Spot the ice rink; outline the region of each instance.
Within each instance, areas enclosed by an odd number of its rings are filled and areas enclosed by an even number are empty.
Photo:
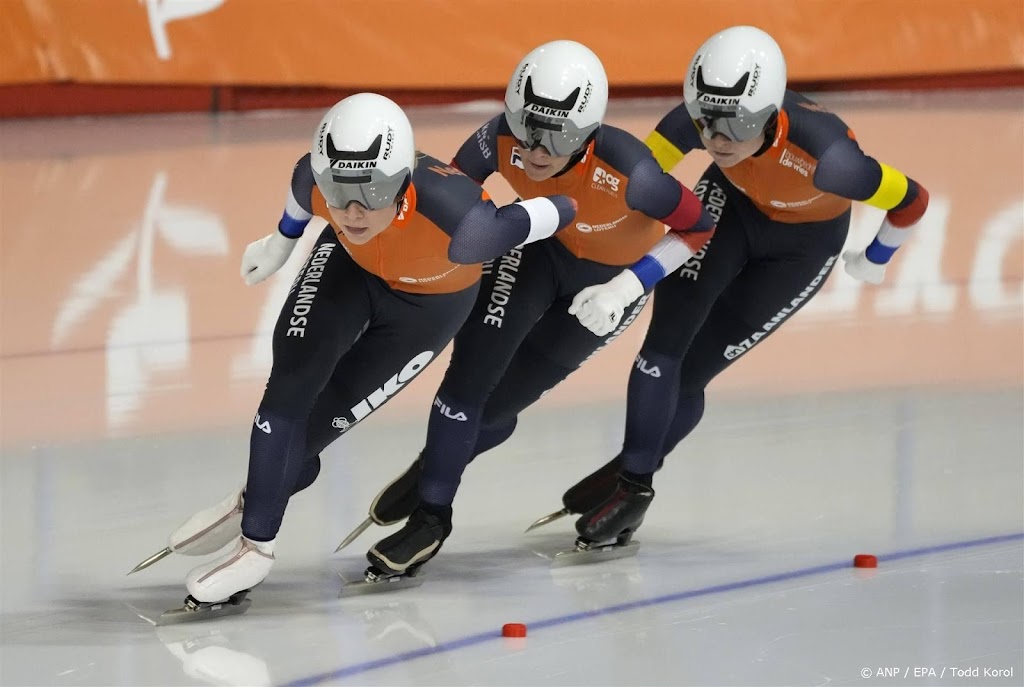
[[[286,267],[259,287],[245,287],[237,272],[243,248],[277,226],[294,162],[307,150],[320,111],[0,121],[0,625],[0,685],[1023,685],[1024,668],[1024,92],[831,95],[820,99],[848,121],[865,151],[921,181],[932,193],[929,212],[894,260],[883,287],[863,286],[837,268],[817,299],[708,387],[706,418],[659,472],[636,558],[553,570],[550,558],[575,540],[570,518],[523,535],[530,521],[557,508],[563,490],[616,453],[622,440],[627,375],[646,328],[647,312],[621,338],[523,415],[513,439],[470,465],[455,505],[455,531],[417,589],[339,600],[340,576],[360,577],[366,549],[386,532],[374,527],[339,555],[330,552],[362,518],[374,494],[415,457],[423,442],[429,403],[447,364],[441,359],[373,417],[328,449],[318,483],[292,501],[276,545],[277,565],[241,617],[157,628],[145,620],[183,602],[185,573],[199,560],[175,556],[128,578],[132,565],[163,547],[173,527],[244,481],[250,426],[270,363],[270,332],[288,288],[317,231],[312,227]],[[478,103],[450,108],[409,108],[419,148],[444,159],[500,106]],[[607,121],[644,137],[674,100],[612,101]],[[882,211],[856,207],[849,244],[861,248],[874,236]],[[676,172],[693,185],[709,158],[696,151]],[[877,571],[851,568],[856,553],[878,555]],[[501,625],[527,623],[526,639],[501,638]],[[498,202],[512,199],[506,186],[487,183]]]

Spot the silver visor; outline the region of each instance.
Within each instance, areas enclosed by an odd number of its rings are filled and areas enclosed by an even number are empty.
[[[686,104],[688,114],[705,137],[710,139],[716,134],[722,134],[731,140],[738,142],[750,140],[761,134],[778,111],[772,104],[754,113],[741,106],[720,106],[702,102],[699,98],[693,102]]]
[[[542,145],[552,156],[568,156],[577,152],[586,144],[590,137],[600,126],[599,122],[582,128],[578,127],[568,118],[555,118],[542,116],[524,109],[513,112],[506,107],[505,117],[512,134],[523,148],[530,150]]]
[[[314,172],[315,180],[328,205],[336,208],[345,209],[353,200],[370,210],[378,210],[397,204],[400,196],[407,186],[411,174],[405,168],[390,176],[378,169],[338,169],[334,167],[329,167],[320,173]]]

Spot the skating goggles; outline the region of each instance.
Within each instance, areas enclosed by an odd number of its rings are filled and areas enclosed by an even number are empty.
[[[700,95],[696,101],[686,104],[687,110],[696,127],[706,138],[711,139],[716,134],[721,134],[735,142],[741,142],[753,139],[760,135],[776,116],[777,111],[773,104],[753,113],[741,106],[723,107],[702,102]]]
[[[593,134],[600,127],[600,122],[581,128],[567,118],[558,118],[540,115],[525,108],[512,113],[506,106],[505,117],[512,134],[520,145],[527,151],[542,146],[553,156],[569,156],[583,148]]]
[[[396,205],[408,185],[412,175],[407,169],[403,169],[391,176],[376,168],[368,170],[346,169],[338,169],[332,166],[319,173],[314,172],[316,182],[328,205],[342,210],[352,202],[357,202],[369,210],[379,210]]]

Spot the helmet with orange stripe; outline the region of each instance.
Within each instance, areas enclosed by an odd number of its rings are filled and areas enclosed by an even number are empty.
[[[576,41],[560,40],[547,43],[534,49],[519,63],[508,84],[505,96],[505,117],[513,135],[527,151],[542,146],[553,156],[568,156],[580,151],[596,133],[606,112],[608,96],[608,82],[602,63],[590,49]]]
[[[708,138],[721,133],[733,141],[748,141],[758,136],[774,122],[781,108],[786,88],[787,76],[785,59],[777,43],[769,34],[753,26],[734,26],[711,37],[698,49],[689,66],[684,86],[684,99],[688,113],[703,134]]]

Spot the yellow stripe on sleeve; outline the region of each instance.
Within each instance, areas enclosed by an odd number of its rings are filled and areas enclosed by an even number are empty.
[[[878,188],[874,194],[864,202],[869,205],[885,210],[891,209],[899,204],[906,196],[908,188],[908,181],[905,175],[899,171],[883,163],[879,163],[882,171],[882,175]]]
[[[656,160],[664,171],[669,172],[684,158],[684,153],[657,131],[652,131],[645,140],[646,145],[650,148]]]

